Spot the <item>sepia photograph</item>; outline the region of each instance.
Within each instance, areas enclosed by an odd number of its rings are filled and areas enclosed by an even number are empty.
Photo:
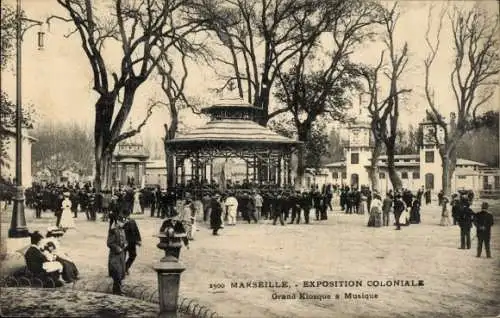
[[[471,317],[500,318],[500,0],[2,0],[0,24],[0,315],[4,317],[318,318]]]

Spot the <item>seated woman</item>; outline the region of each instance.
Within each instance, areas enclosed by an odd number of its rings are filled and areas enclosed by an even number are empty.
[[[61,273],[63,268],[61,263],[48,258],[44,255],[43,250],[42,242],[43,236],[37,231],[30,235],[31,237],[31,246],[26,250],[25,255],[24,254],[27,268],[32,274],[41,278],[49,280],[50,279],[54,281],[56,287],[62,286],[63,284],[59,279]]]
[[[51,260],[51,261],[60,263],[62,267],[62,277],[65,282],[70,283],[74,281],[79,279],[78,277],[79,273],[77,268],[75,264],[71,261],[67,255],[63,255],[57,252],[56,253],[56,249],[57,241],[53,240],[46,239],[44,245],[43,252],[47,259]]]

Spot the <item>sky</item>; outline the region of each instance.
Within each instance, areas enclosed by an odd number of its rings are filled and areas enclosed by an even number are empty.
[[[79,36],[75,34],[67,38],[63,36],[72,30],[70,24],[54,20],[48,28],[45,24],[41,29],[36,27],[26,32],[23,43],[22,68],[22,82],[23,102],[35,105],[39,121],[76,122],[93,127],[94,105],[97,95],[92,90],[92,79],[90,65],[81,47]],[[408,68],[400,86],[413,89],[402,112],[401,120],[404,126],[411,124],[416,125],[425,115],[426,103],[423,94],[424,73],[423,61],[428,51],[424,41],[429,6],[431,2],[436,6],[443,5],[440,1],[408,1],[400,1],[402,12],[396,33],[396,41],[400,47],[407,40],[409,48],[409,59]],[[439,104],[450,108],[443,111],[446,115],[452,110],[454,103],[448,79],[452,54],[450,31],[446,23],[442,35],[440,51],[432,71],[432,82]],[[204,65],[191,65],[186,91],[189,95],[206,101],[207,105],[221,98],[211,90],[216,87],[216,77],[212,70]],[[159,81],[153,79],[144,84],[138,91],[130,118],[131,123],[134,126],[143,120],[149,99],[163,99]],[[23,8],[30,19],[44,20],[53,14],[64,15],[64,11],[55,0],[22,0]],[[158,138],[164,135],[163,123],[168,122],[168,113],[165,109],[157,108],[143,132],[146,138]],[[355,58],[370,64],[377,63],[381,48],[380,43],[371,43],[358,48],[354,54]],[[2,88],[15,100],[15,79],[12,68],[2,72]],[[199,125],[203,120],[187,111],[182,114],[182,119],[190,126]],[[45,46],[43,50],[37,50],[37,34],[39,30],[45,31]],[[496,1],[484,0],[478,2],[483,6],[499,11]],[[499,110],[499,89],[487,108]],[[111,45],[105,53],[114,64],[118,60],[111,58],[119,52]],[[450,1],[459,5],[471,6],[475,1]],[[15,6],[15,0],[4,0],[4,2]],[[389,6],[392,1],[385,1]],[[438,21],[432,20],[434,25]]]

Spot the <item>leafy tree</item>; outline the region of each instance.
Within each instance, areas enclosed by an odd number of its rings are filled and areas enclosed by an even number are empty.
[[[84,128],[74,123],[64,124],[45,123],[34,130],[34,135],[37,140],[33,145],[32,152],[33,172],[48,170],[56,182],[65,170],[69,170],[82,176],[87,175],[91,175],[94,165],[93,153],[94,145],[91,131]]]
[[[489,111],[478,119],[478,129],[473,130],[466,133],[459,142],[457,146],[457,156],[463,158],[484,163],[490,166],[495,167],[499,167],[499,112]]]
[[[407,130],[398,129],[396,136],[396,154],[413,154],[418,153],[419,149],[419,129],[416,129],[410,124]]]
[[[344,153],[345,143],[342,139],[337,131],[333,128],[332,128],[328,136],[329,142],[328,140],[329,148],[327,154],[323,159],[325,163],[333,161],[333,162],[340,161],[344,159]]]
[[[319,121],[312,126],[311,133],[308,139],[304,141],[304,163],[305,167],[314,168],[319,168],[324,162],[324,158],[328,156],[330,145],[328,133],[326,131],[326,123]],[[298,134],[292,119],[283,119],[283,115],[270,121],[269,124],[270,129],[286,137],[296,139]]]
[[[292,116],[300,141],[305,141],[311,138],[312,128],[315,122],[321,118],[339,121],[346,121],[346,111],[351,105],[352,92],[361,89],[358,66],[350,61],[350,56],[358,45],[373,38],[372,27],[380,22],[383,10],[377,3],[362,1],[351,1],[349,5],[337,7],[334,12],[330,12],[330,26],[328,34],[336,45],[327,53],[325,67],[317,67],[319,53],[314,50],[314,44],[303,47],[292,61],[293,65],[286,73],[278,69],[279,87],[275,94],[278,99]],[[303,153],[299,151],[298,159],[297,176],[301,180],[305,170]]]

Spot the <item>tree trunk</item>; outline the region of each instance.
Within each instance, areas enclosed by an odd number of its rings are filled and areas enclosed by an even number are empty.
[[[299,146],[297,154],[297,181],[299,186],[302,186],[304,183],[304,178],[306,166],[305,165],[305,150],[306,152],[305,146],[310,137],[310,125],[302,124],[297,126],[298,134],[298,138],[303,144]]]
[[[97,193],[100,193],[103,184],[104,170],[106,162],[104,161],[106,152],[110,141],[110,131],[114,106],[114,104],[116,97],[111,94],[107,94],[100,97],[96,103],[95,108],[94,138],[95,147],[94,151],[95,163],[95,167],[94,186]]]
[[[178,122],[177,115],[175,112],[175,116],[172,116],[170,128],[167,124],[164,125],[166,134],[164,140],[165,141],[164,148],[166,158],[167,174],[167,189],[175,188],[176,182],[174,155],[168,148],[166,142],[175,138],[176,130],[177,132]]]
[[[389,142],[386,142],[387,155],[388,171],[390,180],[393,187],[394,191],[397,191],[402,189],[402,182],[400,178],[396,172],[395,165],[395,159],[394,161],[395,151],[394,138],[390,138]]]
[[[442,190],[446,196],[450,196],[452,191],[452,177],[454,173],[456,166],[456,147],[452,146],[440,152],[442,163]]]
[[[375,143],[374,148],[372,152],[371,164],[370,165],[369,174],[371,185],[372,191],[380,191],[379,187],[378,170],[378,159],[380,155],[381,151],[382,142],[379,140],[375,140]]]

